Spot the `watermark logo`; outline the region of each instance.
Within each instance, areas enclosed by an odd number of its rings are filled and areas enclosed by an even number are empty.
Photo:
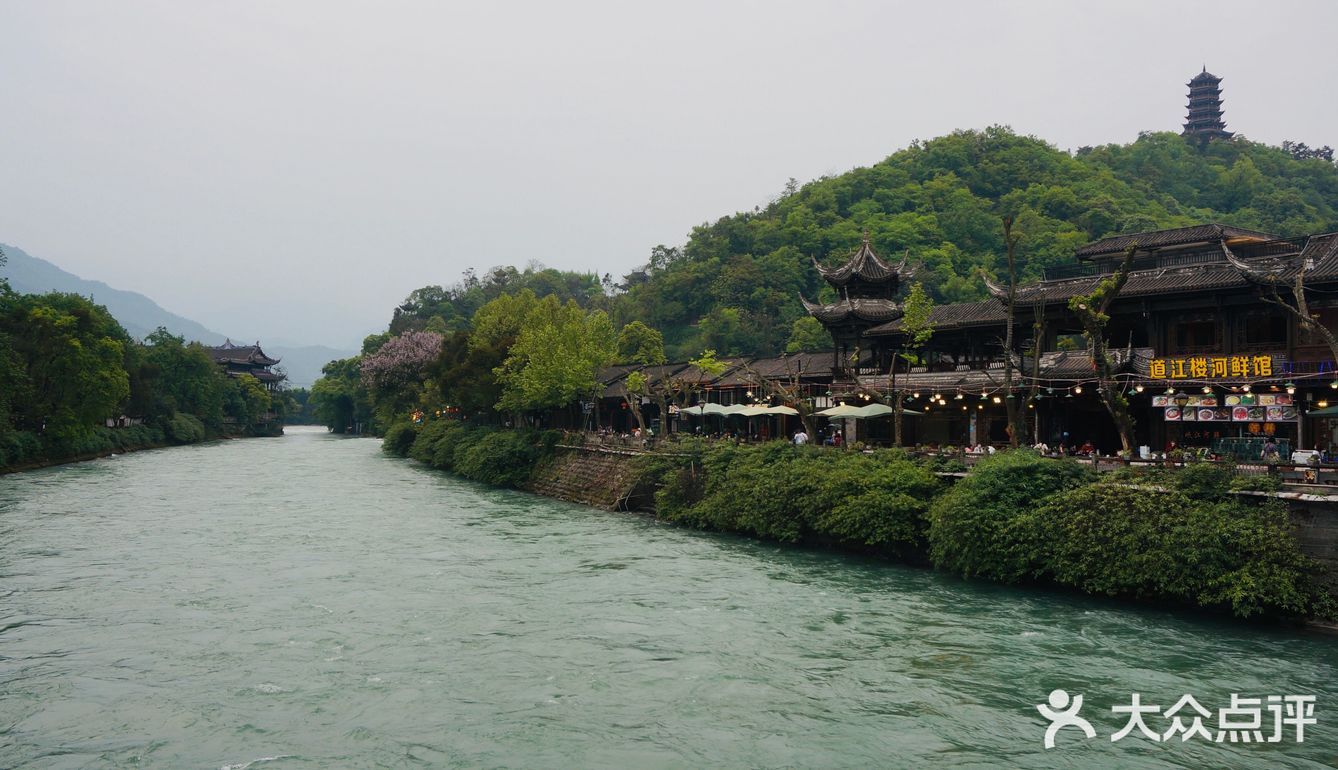
[[[1221,743],[1279,743],[1289,732],[1297,743],[1304,742],[1305,726],[1318,724],[1314,715],[1316,699],[1313,695],[1245,697],[1232,692],[1229,705],[1219,707],[1215,713],[1189,694],[1185,694],[1164,710],[1160,705],[1143,703],[1140,693],[1132,693],[1128,705],[1112,705],[1111,712],[1126,719],[1125,726],[1109,736],[1112,742],[1120,741],[1137,731],[1143,738],[1156,742],[1187,741],[1192,738]],[[1082,694],[1072,696],[1062,688],[1049,693],[1046,703],[1035,705],[1038,712],[1049,721],[1043,740],[1045,749],[1054,748],[1057,734],[1066,726],[1081,731],[1085,739],[1096,738],[1097,732],[1088,720],[1080,716],[1084,698]],[[1161,730],[1149,725],[1149,718]]]

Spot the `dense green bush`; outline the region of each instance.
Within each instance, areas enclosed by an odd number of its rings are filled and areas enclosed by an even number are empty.
[[[1036,575],[1095,594],[1161,598],[1231,609],[1237,616],[1332,614],[1332,600],[1313,582],[1318,566],[1300,553],[1293,538],[1286,508],[1274,499],[1259,505],[1221,498],[1224,487],[1209,487],[1212,495],[1192,496],[1182,491],[1160,491],[1104,482],[1052,494],[1043,505],[1024,512],[1014,524],[1030,547]],[[1217,478],[1216,474],[1203,473],[1184,483],[1190,488]]]
[[[184,444],[200,442],[206,438],[207,433],[203,422],[193,415],[182,413],[177,413],[168,420],[164,426],[164,432],[167,438],[176,444]]]
[[[383,447],[386,451],[427,463],[435,468],[455,472],[467,478],[498,486],[520,487],[529,481],[542,459],[549,456],[562,434],[556,431],[506,430],[447,420],[431,420],[418,427],[400,423],[388,430]]]
[[[521,487],[530,479],[543,453],[541,438],[536,432],[521,430],[474,431],[477,440],[454,449],[454,469],[461,475],[476,481],[507,487]]]
[[[941,482],[929,471],[897,452],[864,453],[836,452],[775,442],[758,446],[720,446],[704,451],[699,462],[692,456],[687,463],[665,469],[657,499],[659,515],[671,521],[695,527],[747,533],[788,542],[818,537],[852,545],[874,546],[905,555],[919,550],[923,540],[925,510]]]
[[[392,425],[387,429],[382,446],[383,451],[403,457],[408,455],[420,435],[419,427],[410,422],[401,422]],[[423,428],[424,432],[441,423],[431,423]]]
[[[0,435],[0,468],[9,468],[51,460],[62,460],[160,446],[164,443],[164,435],[161,429],[145,424],[122,428],[93,427],[81,433],[70,433],[45,442],[38,435],[23,431],[11,431]]]
[[[17,466],[37,461],[43,456],[43,449],[41,440],[34,433],[23,431],[11,431],[0,435],[0,468]]]
[[[453,423],[434,419],[413,428],[413,433],[396,429],[401,426],[393,426],[387,431],[383,448],[396,454],[423,462],[431,462],[432,450],[438,440]]]
[[[990,456],[976,465],[971,474],[958,482],[947,492],[935,500],[929,512],[928,536],[931,559],[936,566],[967,576],[976,575],[1008,581],[1020,580],[1034,569],[1033,556],[1021,534],[1012,525],[1015,518],[1039,504],[1049,495],[1087,483],[1094,478],[1094,471],[1072,460],[1044,458],[1029,450],[1013,450]]]
[[[1228,496],[1234,477],[1232,469],[1229,465],[1210,463],[1195,463],[1176,470],[1171,477],[1177,490],[1192,499],[1199,500],[1222,500]]]
[[[464,450],[468,449],[476,438],[475,434],[486,429],[477,429],[472,426],[457,423],[453,423],[450,428],[442,434],[433,447],[430,461],[433,466],[442,470],[453,471]]]

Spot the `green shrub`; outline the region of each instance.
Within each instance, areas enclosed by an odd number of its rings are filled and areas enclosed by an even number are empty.
[[[1017,540],[1012,523],[1015,518],[1033,508],[1049,495],[1087,483],[1094,478],[1094,471],[1072,460],[1044,458],[1031,450],[1012,450],[989,456],[975,466],[972,472],[935,500],[929,511],[928,539],[931,559],[936,566],[967,576],[978,575],[1006,581],[1018,581],[1034,570],[1034,555],[1025,539]]]
[[[410,422],[400,422],[391,425],[385,434],[382,446],[383,451],[402,457],[408,455],[419,434],[419,427]]]
[[[1291,534],[1287,511],[1281,503],[1271,500],[1261,505],[1192,497],[1180,491],[1161,492],[1104,481],[1051,495],[1044,504],[1015,522],[1037,552],[1037,574],[1090,593],[1167,599],[1229,609],[1239,616],[1332,614],[1332,601],[1313,581],[1319,567],[1300,553]]]
[[[917,551],[923,542],[925,510],[940,483],[930,471],[907,459],[903,453],[883,452],[871,455],[849,452],[836,452],[775,442],[759,446],[716,446],[664,468],[656,497],[658,516],[688,526],[746,533],[787,542],[810,538],[828,539],[844,544],[874,546],[894,553]]]
[[[203,423],[195,416],[184,413],[177,413],[167,421],[164,427],[164,432],[167,438],[177,444],[185,444],[203,441],[206,436],[206,429]]]
[[[430,420],[418,429],[412,444],[408,449],[407,453],[395,453],[403,455],[408,453],[408,457],[420,462],[432,463],[432,453],[436,448],[436,442],[445,435],[452,423],[442,419]],[[391,430],[385,432],[385,441],[390,442],[392,437],[391,431],[395,430],[395,426],[391,426]],[[395,435],[396,441],[400,439],[399,435]]]
[[[43,456],[43,448],[41,440],[34,433],[23,431],[10,431],[0,435],[0,468],[17,466],[37,461]]]
[[[478,440],[456,448],[453,459],[455,471],[470,479],[498,486],[511,487],[520,487],[529,481],[543,451],[534,432],[517,430],[473,431]]]
[[[430,461],[433,466],[441,470],[454,471],[458,460],[477,438],[488,430],[460,423],[453,423],[450,427],[435,443]]]
[[[1229,495],[1234,477],[1231,466],[1210,463],[1197,463],[1187,465],[1170,475],[1176,489],[1192,499],[1199,500],[1221,500]]]

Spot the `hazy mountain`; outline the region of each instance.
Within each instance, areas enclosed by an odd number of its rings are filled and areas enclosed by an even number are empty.
[[[116,289],[100,281],[87,280],[63,270],[51,263],[32,256],[17,247],[0,244],[9,261],[0,271],[16,291],[27,293],[64,292],[88,296],[108,310],[133,337],[142,338],[160,326],[189,340],[196,340],[209,345],[222,344],[229,336],[210,330],[199,323],[166,310],[148,297],[135,292]],[[330,360],[355,355],[355,350],[342,350],[320,345],[281,344],[276,337],[272,343],[259,339],[267,354],[282,360],[281,366],[289,375],[289,384],[296,387],[309,387],[320,375],[321,367]],[[230,337],[236,343],[248,343],[258,341],[254,334]]]

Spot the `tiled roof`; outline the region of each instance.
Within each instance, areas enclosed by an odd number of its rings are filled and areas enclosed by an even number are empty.
[[[619,364],[601,368],[596,375],[597,381],[606,385],[621,379],[631,372],[641,367],[639,364]]]
[[[1205,67],[1202,72],[1196,75],[1187,85],[1193,85],[1201,83],[1216,83],[1221,81],[1222,79],[1208,72]]]
[[[258,342],[254,345],[240,346],[234,344],[228,339],[223,345],[205,348],[216,363],[236,363],[269,366],[279,363],[280,359],[268,358],[261,349]]]
[[[1118,297],[1129,298],[1246,288],[1249,284],[1245,275],[1224,258],[1219,262],[1146,269],[1131,272]],[[1308,281],[1338,281],[1338,232],[1310,237],[1299,252],[1281,256],[1250,259],[1247,264],[1274,269],[1281,280],[1289,280],[1300,267],[1308,262],[1313,265],[1306,273]],[[1004,323],[1007,319],[1004,302],[994,298],[977,302],[934,306],[930,320],[937,330]],[[1105,276],[1086,276],[1046,281],[1018,287],[1015,300],[1022,306],[1034,307],[1041,304],[1062,305],[1075,296],[1090,293]],[[872,336],[891,335],[900,332],[900,319],[873,328],[866,333]]]
[[[1277,240],[1278,236],[1266,233],[1218,224],[1207,224],[1188,227],[1119,235],[1102,239],[1079,248],[1075,255],[1082,260],[1101,256],[1120,255],[1131,246],[1144,250],[1236,239],[1257,240]]]
[[[991,299],[972,303],[959,303],[933,306],[930,316],[930,322],[937,329],[946,329],[966,326],[994,324],[1006,321],[1007,316],[1004,306],[997,300]],[[889,335],[899,333],[901,320],[898,319],[870,329],[866,334],[870,336]]]
[[[867,236],[857,251],[844,265],[834,268],[827,268],[814,260],[815,265],[824,279],[836,286],[843,286],[856,279],[872,283],[883,283],[899,277],[905,266],[905,259],[899,266],[893,266],[879,258],[873,251]]]
[[[902,313],[902,307],[892,299],[864,298],[845,298],[831,304],[823,305],[812,303],[801,296],[801,302],[809,314],[825,324],[839,323],[852,317],[871,322],[885,322],[899,317]]]
[[[619,365],[605,368],[600,371],[599,381],[606,386],[602,398],[621,398],[627,394],[626,383],[626,378],[632,371],[641,370],[651,381],[670,377],[687,366],[683,363],[674,363],[647,367],[642,367],[638,365]]]
[[[801,380],[828,379],[832,376],[832,351],[800,353],[779,357],[753,359],[745,363],[712,384],[717,387],[745,386],[755,384],[758,376],[765,379],[790,381],[796,374]]]

